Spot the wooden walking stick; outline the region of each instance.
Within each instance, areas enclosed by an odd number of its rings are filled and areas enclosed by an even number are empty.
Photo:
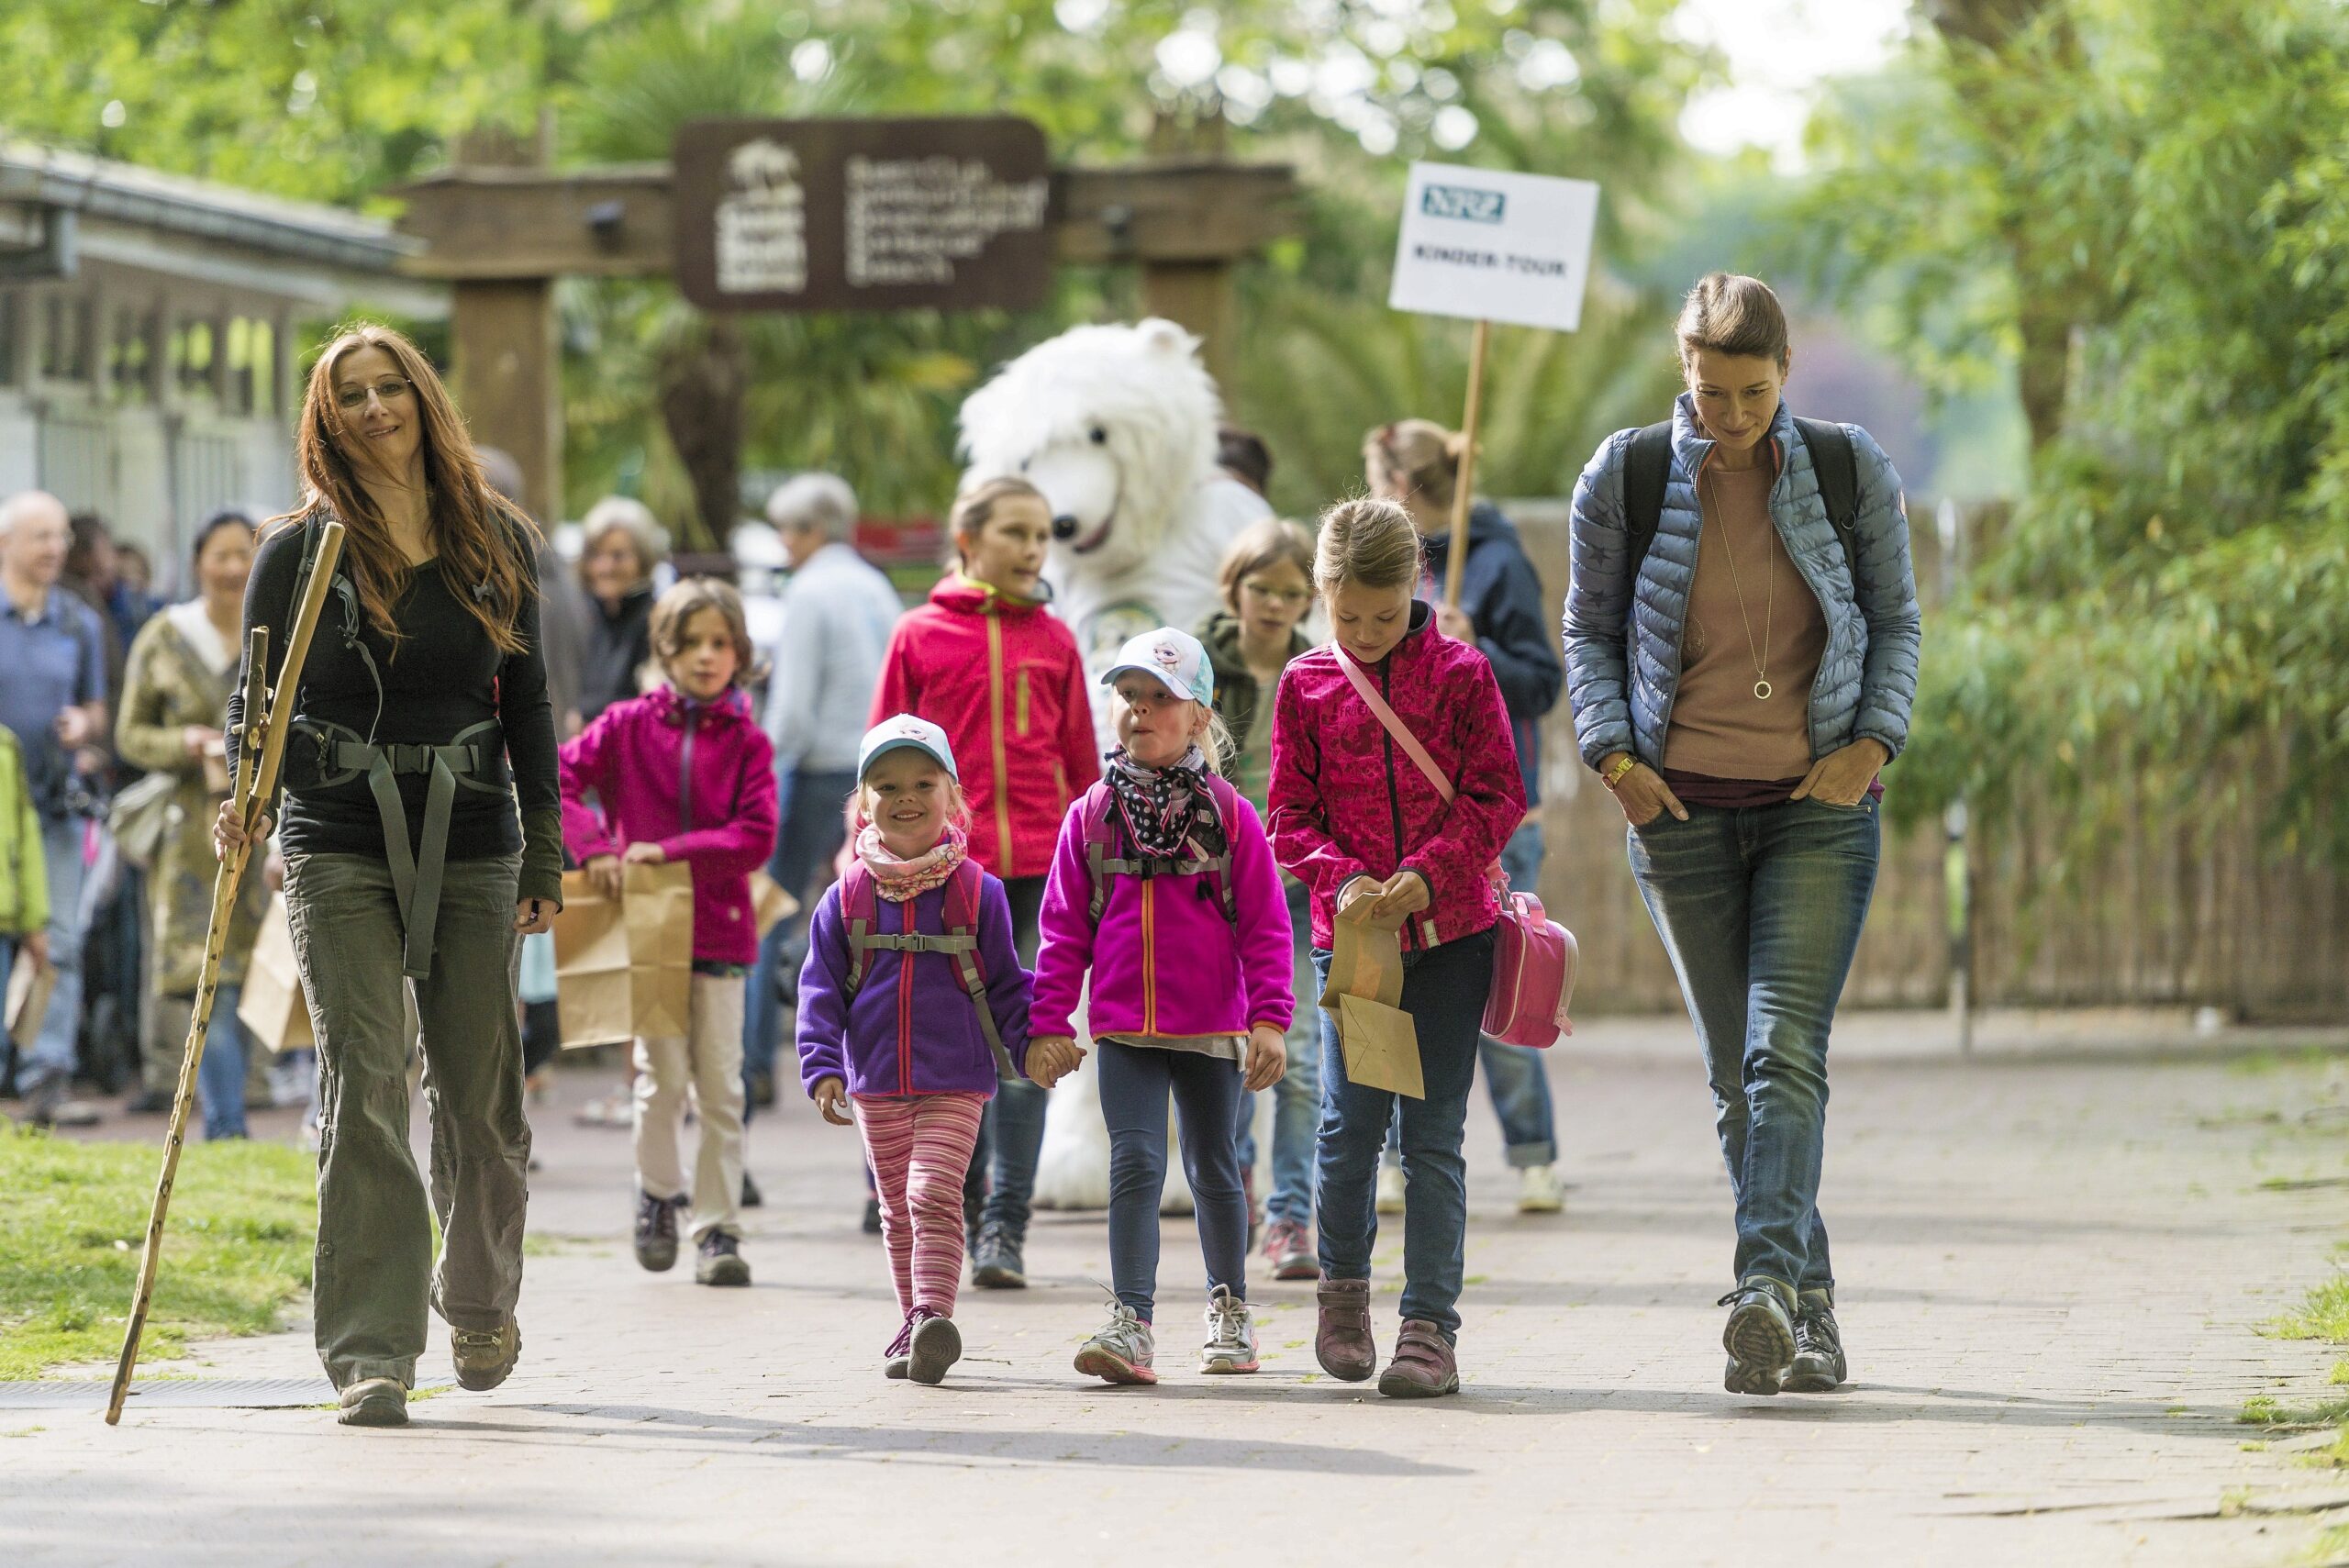
[[[1463,432],[1464,449],[1460,456],[1452,506],[1444,589],[1444,603],[1456,608],[1460,601],[1467,547],[1467,519],[1471,506],[1481,408],[1481,392],[1485,373],[1490,322],[1480,317],[1475,324]]]
[[[232,797],[244,840],[218,867],[202,962],[164,1151],[141,1257],[137,1288],[107,1407],[106,1424],[119,1424],[155,1284],[165,1222],[217,989],[217,975],[238,894],[250,854],[256,828],[277,783],[295,692],[343,542],[343,524],[327,519],[298,598],[286,656],[273,688],[267,684],[267,630],[257,626],[248,633],[238,767]]]

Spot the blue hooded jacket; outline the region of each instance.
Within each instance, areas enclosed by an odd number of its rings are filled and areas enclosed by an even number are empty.
[[[1529,807],[1539,804],[1541,721],[1556,704],[1564,680],[1562,662],[1547,634],[1543,591],[1537,571],[1524,550],[1516,526],[1490,502],[1475,502],[1467,519],[1467,553],[1463,567],[1461,606],[1477,628],[1477,645],[1491,664],[1508,714]],[[1447,568],[1450,530],[1437,528],[1425,538],[1426,562],[1439,596]]]
[[[1682,644],[1701,523],[1694,481],[1716,444],[1703,435],[1686,394],[1675,404],[1670,470],[1655,536],[1633,583],[1624,507],[1624,469],[1635,430],[1621,430],[1603,443],[1577,483],[1572,505],[1573,579],[1564,614],[1566,679],[1580,755],[1594,768],[1611,752],[1630,751],[1651,767],[1660,766],[1682,663]],[[1863,738],[1876,739],[1896,758],[1905,746],[1918,673],[1921,632],[1901,484],[1888,458],[1865,430],[1846,424],[1857,477],[1857,507],[1850,564],[1826,509],[1808,449],[1783,402],[1768,432],[1780,460],[1768,506],[1780,538],[1824,614],[1828,636],[1809,699],[1809,740],[1814,762]]]

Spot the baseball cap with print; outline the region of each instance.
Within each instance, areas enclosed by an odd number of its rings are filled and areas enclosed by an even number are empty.
[[[1119,651],[1116,660],[1100,678],[1100,684],[1113,684],[1121,673],[1137,670],[1155,677],[1174,697],[1212,705],[1214,689],[1213,668],[1203,644],[1194,636],[1177,628],[1163,628],[1130,639]]]
[[[861,743],[856,773],[861,781],[875,761],[886,752],[902,749],[915,749],[926,753],[959,782],[959,774],[947,736],[941,728],[928,720],[907,714],[896,714],[868,729]]]

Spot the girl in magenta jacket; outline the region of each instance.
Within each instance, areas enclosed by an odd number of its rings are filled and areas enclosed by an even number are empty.
[[[742,686],[752,674],[753,653],[739,594],[722,582],[693,578],[671,587],[653,608],[650,636],[668,684],[643,696],[612,705],[560,752],[566,847],[607,897],[619,896],[623,863],[684,862],[691,867],[695,906],[688,1034],[634,1040],[634,1131],[638,1182],[634,1246],[642,1267],[664,1272],[677,1258],[677,1212],[687,1202],[679,1143],[688,1086],[693,1089],[702,1130],[691,1188],[696,1281],[712,1285],[747,1285],[751,1275],[739,1250],[742,1152],[741,1026],[746,970],[756,960],[756,933],[748,878],[773,851],[778,820],[772,743],[752,716]]]
[[[1279,862],[1310,888],[1316,970],[1326,984],[1336,918],[1400,923],[1405,973],[1401,1006],[1415,1020],[1425,1097],[1416,1099],[1350,1083],[1336,1029],[1324,1010],[1322,1030],[1323,1114],[1316,1162],[1321,1281],[1317,1355],[1331,1376],[1359,1382],[1376,1370],[1367,1305],[1377,1162],[1398,1098],[1406,1178],[1404,1322],[1380,1391],[1394,1397],[1449,1394],[1458,1388],[1453,1350],[1464,1262],[1465,1197],[1462,1139],[1499,915],[1489,870],[1526,808],[1507,708],[1484,653],[1437,630],[1430,606],[1414,600],[1421,548],[1408,515],[1389,501],[1352,501],[1323,517],[1314,571],[1334,639],[1286,665],[1275,703],[1270,827]],[[1449,800],[1415,763],[1356,687],[1359,679],[1424,749],[1453,787]]]
[[[1110,753],[1108,777],[1081,796],[1063,821],[1045,892],[1027,1067],[1047,1086],[1079,1064],[1073,1018],[1088,970],[1099,1095],[1111,1141],[1109,1234],[1115,1300],[1108,1324],[1079,1349],[1075,1368],[1115,1384],[1154,1384],[1153,1307],[1170,1093],[1180,1114],[1182,1152],[1194,1195],[1209,1288],[1203,1372],[1251,1373],[1261,1364],[1244,1282],[1248,1218],[1233,1136],[1241,1092],[1270,1088],[1285,1071],[1284,1038],[1292,1016],[1290,928],[1286,900],[1264,830],[1252,807],[1211,770],[1213,673],[1204,647],[1189,633],[1165,628],[1130,639],[1102,679],[1116,688],[1119,748]]]

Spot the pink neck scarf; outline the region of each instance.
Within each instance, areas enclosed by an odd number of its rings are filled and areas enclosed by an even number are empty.
[[[966,834],[952,823],[937,844],[922,855],[907,860],[898,858],[884,845],[877,825],[867,823],[858,833],[854,851],[874,877],[879,896],[896,902],[905,902],[943,884],[953,873],[966,854]]]

